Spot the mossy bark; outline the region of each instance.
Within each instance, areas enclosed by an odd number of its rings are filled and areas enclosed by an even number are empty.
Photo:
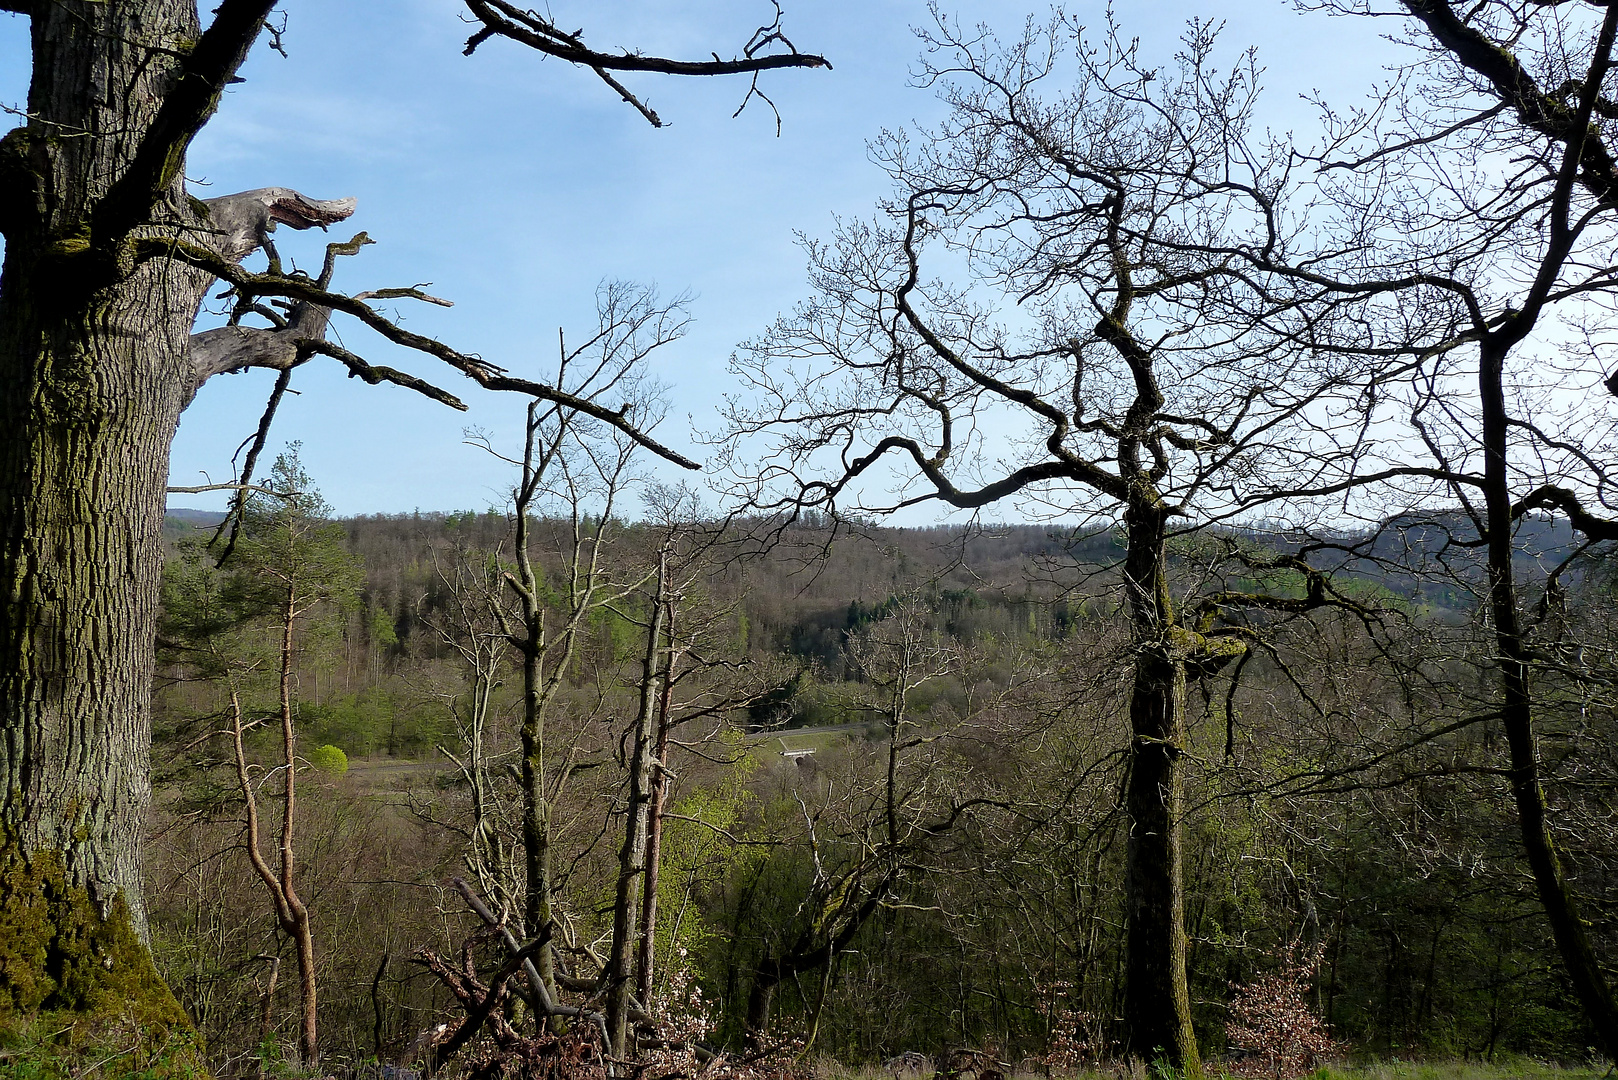
[[[34,59],[28,126],[9,133],[0,151],[7,246],[0,282],[0,614],[0,833],[4,836],[0,998],[11,1011],[127,1009],[163,1024],[182,1019],[147,955],[139,870],[149,784],[150,698],[168,453],[183,403],[193,388],[187,340],[208,276],[164,261],[130,262],[123,236],[102,243],[89,232],[92,210],[130,158],[173,78],[177,57],[150,47],[197,34],[196,5],[174,1],[38,4],[31,16]],[[173,220],[146,228],[171,232],[194,213],[176,181],[169,201]]]
[[[12,841],[0,849],[0,1028],[11,1028],[40,1012],[67,1012],[99,1019],[125,1019],[158,1033],[186,1022],[182,1011],[155,968],[121,895],[103,910],[84,887],[74,884],[60,857],[52,852],[26,853]]]
[[[1130,828],[1126,858],[1127,956],[1124,1000],[1126,1053],[1148,1062],[1167,1061],[1191,1078],[1202,1074],[1192,1021],[1187,980],[1180,828],[1182,784],[1179,763],[1184,751],[1183,709],[1187,680],[1184,635],[1179,630],[1167,582],[1166,555],[1167,512],[1157,494],[1138,481],[1125,513],[1129,539],[1123,573],[1135,652],[1133,684],[1129,709],[1131,741],[1126,802]]]

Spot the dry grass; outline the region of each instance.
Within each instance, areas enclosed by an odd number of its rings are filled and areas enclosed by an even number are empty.
[[[1615,1075],[1608,1066],[1569,1067],[1526,1059],[1514,1059],[1506,1062],[1488,1063],[1456,1061],[1416,1062],[1379,1062],[1356,1066],[1341,1066],[1324,1069],[1314,1075],[1320,1080],[1599,1080]]]
[[[1468,1062],[1456,1060],[1423,1062],[1397,1061],[1331,1065],[1305,1075],[1306,1080],[1618,1080],[1618,1072],[1604,1065],[1566,1066],[1526,1059],[1514,1059],[1495,1063]],[[885,1069],[879,1066],[850,1066],[824,1059],[815,1064],[812,1071],[815,1080],[930,1080],[930,1075],[906,1069]],[[1100,1069],[1056,1074],[1054,1080],[1159,1080],[1158,1075],[1145,1068],[1121,1064]],[[1217,1061],[1205,1063],[1210,1080],[1223,1076]],[[1043,1074],[1016,1073],[1007,1080],[1045,1080]]]

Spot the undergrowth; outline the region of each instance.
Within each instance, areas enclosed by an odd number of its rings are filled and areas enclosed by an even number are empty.
[[[154,1028],[126,1018],[87,1023],[82,1016],[58,1013],[42,1013],[0,1028],[0,1080],[212,1080],[192,1032],[181,1026]]]
[[[1307,1080],[1618,1080],[1618,1073],[1604,1064],[1571,1066],[1525,1059],[1506,1059],[1491,1063],[1455,1060],[1423,1061],[1371,1061],[1360,1063],[1337,1063],[1285,1078]],[[1013,1071],[1006,1080],[1157,1080],[1163,1071],[1119,1064],[1071,1071],[1055,1070],[1050,1073]],[[852,1067],[822,1059],[812,1070],[817,1080],[931,1080],[928,1074],[876,1066]],[[1225,1080],[1229,1075],[1218,1062],[1204,1062],[1205,1080]]]

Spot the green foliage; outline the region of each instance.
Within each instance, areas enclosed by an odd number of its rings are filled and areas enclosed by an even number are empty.
[[[80,1015],[46,1012],[32,1016],[20,1025],[0,1028],[0,1075],[10,1080],[77,1080],[97,1076],[129,1080],[211,1080],[196,1038],[186,1026],[146,1026],[122,1016],[88,1022]]]
[[[335,776],[340,776],[347,773],[349,766],[347,755],[337,746],[326,744],[315,747],[307,753],[306,758],[311,766],[322,772]]]
[[[310,740],[342,746],[347,752],[364,757],[384,753],[392,755],[417,753],[442,738],[452,727],[442,703],[413,692],[394,681],[384,683],[371,683],[356,693],[332,695],[319,704],[301,703],[298,712],[299,724]]]
[[[304,658],[317,667],[341,632],[348,613],[357,609],[364,578],[362,561],[348,552],[343,527],[327,519],[328,507],[299,462],[296,445],[277,459],[266,487],[279,495],[257,494],[246,504],[241,541],[222,567],[210,539],[200,536],[180,541],[176,555],[165,567],[160,635],[168,661],[184,665],[192,676],[226,680],[244,690],[253,681],[263,684],[279,648],[284,620],[293,617]]]
[[[369,638],[373,645],[382,649],[390,649],[398,644],[399,640],[394,619],[388,612],[380,607],[373,607],[368,626]]]
[[[229,563],[236,601],[257,618],[284,618],[289,608],[304,620],[303,634],[318,636],[340,626],[339,617],[357,609],[364,582],[362,562],[348,551],[344,527],[330,519],[331,510],[298,458],[299,444],[293,443],[275,462],[265,487],[275,494],[257,493],[248,500],[243,517],[243,537]]]
[[[630,610],[621,611],[609,606],[593,607],[586,618],[591,640],[603,659],[612,662],[621,662],[637,656],[642,646],[642,627],[635,621],[635,617],[645,617],[645,612],[635,610],[630,604]]]
[[[86,1025],[87,1031],[118,1017],[154,1033],[185,1025],[185,1018],[172,994],[156,973],[148,951],[138,939],[122,897],[113,900],[104,917],[85,889],[70,882],[60,856],[54,851],[22,852],[14,841],[0,845],[0,1029],[25,1028],[36,1012],[66,1012],[71,1026]]]
[[[718,783],[692,792],[672,808],[672,816],[664,823],[662,864],[658,884],[658,904],[668,916],[659,921],[657,947],[661,956],[672,957],[679,949],[696,956],[712,945],[716,931],[694,899],[740,873],[746,861],[759,858],[760,850],[734,841],[756,799],[745,783],[757,764],[743,749],[739,733],[726,733],[716,751],[738,762],[724,773]]]
[[[753,722],[837,725],[869,717],[871,690],[849,638],[891,613],[890,597],[920,593],[928,633],[975,642],[971,662],[914,690],[908,700],[919,738],[953,724],[988,689],[1009,693],[1007,711],[966,730],[929,784],[902,790],[905,800],[1009,799],[1018,809],[1009,819],[987,809],[914,871],[928,881],[884,908],[837,959],[816,1046],[849,1060],[882,1060],[903,1049],[997,1046],[1006,1061],[1038,1048],[1046,1030],[1030,989],[1038,978],[1069,979],[1108,1039],[1126,923],[1121,886],[1128,828],[1120,821],[1118,751],[1129,732],[1120,722],[1127,641],[1116,637],[1117,579],[1101,566],[1113,535],[1098,533],[1085,586],[1058,597],[1038,586],[996,589],[1029,568],[1001,551],[997,574],[951,577],[928,558],[919,533],[892,530],[868,551],[851,540],[808,591],[779,564],[716,573],[701,585],[722,605],[741,598],[705,655],[728,663],[732,647],[755,659],[803,646],[808,665],[778,655],[753,684],[775,687],[748,710]],[[1430,776],[1416,786],[1335,790],[1322,797],[1259,793],[1277,778],[1353,765],[1371,737],[1392,738],[1412,703],[1359,650],[1356,623],[1332,617],[1255,625],[1275,637],[1278,655],[1257,655],[1228,698],[1227,671],[1194,689],[1188,701],[1187,816],[1183,835],[1192,996],[1204,1049],[1219,1056],[1231,985],[1249,980],[1263,951],[1304,934],[1328,944],[1328,962],[1314,985],[1335,1034],[1370,1053],[1490,1056],[1581,1054],[1588,1042],[1485,780]],[[666,960],[685,948],[720,1013],[723,1038],[738,1044],[752,970],[766,950],[779,954],[813,918],[816,859],[833,875],[845,856],[836,830],[879,806],[881,749],[854,734],[773,734],[766,745],[733,737],[671,763],[677,778],[663,845],[658,952]],[[379,753],[415,754],[449,734],[458,661],[435,635],[420,632],[444,607],[435,562],[448,551],[475,551],[474,565],[491,577],[504,569],[488,515],[349,522],[343,551],[364,551],[369,561],[362,605],[316,600],[303,625],[325,621],[324,635],[300,633],[298,739],[355,754],[357,783],[314,785],[306,807],[321,799],[411,784],[452,814],[465,793],[438,765],[395,763],[368,774],[357,759]],[[580,671],[565,693],[556,727],[590,767],[572,775],[564,807],[571,830],[612,802],[617,781],[608,718],[626,716],[644,611],[598,612],[588,621]],[[234,577],[250,569],[242,559],[217,572],[206,557],[174,559],[165,580],[165,638],[171,644],[213,636],[248,699],[250,718],[272,705],[278,643],[270,610],[248,607]],[[617,850],[610,831],[569,853],[557,903],[584,924],[611,890]],[[1412,581],[1370,577],[1341,587],[1356,599],[1418,618]],[[776,1016],[788,1028],[819,1006],[820,972],[789,980],[777,989]],[[170,686],[158,722],[166,726],[181,703],[200,725],[218,712],[217,687]],[[1229,566],[1211,566],[1208,587],[1296,591],[1298,580]],[[368,1046],[373,1004],[363,987],[333,991],[329,1007]],[[509,751],[518,682],[507,669],[493,697],[492,736]],[[1416,1080],[1417,1066],[1332,1071],[1330,1077]],[[1483,742],[1445,745],[1440,762],[1492,760]],[[415,837],[402,844],[396,874],[425,874]],[[256,762],[278,735],[274,723],[248,735]],[[1008,535],[1048,562],[1042,529]],[[538,554],[570,528],[539,518]],[[236,952],[217,960],[218,979],[241,982]],[[208,657],[170,651],[193,675],[207,672]],[[1476,1077],[1581,1075],[1477,1068]],[[282,536],[269,506],[253,538]],[[1187,547],[1182,557],[1209,562],[1222,546]],[[782,762],[779,740],[814,757]],[[1607,873],[1601,853],[1581,852],[1593,874]],[[1226,714],[1235,719],[1233,753],[1225,757]],[[815,820],[820,851],[810,851],[805,830]],[[492,774],[509,797],[512,770]],[[1609,618],[1610,596],[1586,601]]]

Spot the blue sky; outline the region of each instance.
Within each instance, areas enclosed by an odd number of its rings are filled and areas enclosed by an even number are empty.
[[[826,54],[835,70],[772,72],[763,83],[784,117],[781,137],[767,107],[730,117],[747,89],[742,80],[627,78],[669,124],[656,131],[593,77],[506,42],[490,41],[469,59],[459,51],[468,31],[453,0],[287,0],[286,60],[261,46],[218,115],[195,142],[187,170],[202,197],[271,185],[291,186],[317,198],[357,196],[360,210],[340,233],[364,228],[378,243],[344,265],[335,285],[352,290],[429,281],[455,308],[404,308],[406,324],[523,374],[552,359],[559,325],[580,334],[592,325],[595,284],[606,277],[657,283],[666,294],[692,291],[695,322],[686,338],[662,354],[657,374],[669,387],[671,409],[659,436],[694,453],[689,431],[714,426],[730,351],[805,294],[804,261],[793,234],[827,235],[834,214],[865,215],[886,190],[885,176],[866,160],[865,143],[881,130],[927,121],[940,111],[931,93],[908,85],[917,47],[909,27],[929,20],[924,0],[787,0],[787,29],[800,49]],[[300,370],[271,444],[301,439],[305,464],[340,514],[483,508],[503,501],[507,468],[461,442],[464,427],[478,425],[509,446],[520,430],[521,400],[484,391],[345,322],[338,329],[345,344],[373,360],[433,377],[472,406],[460,414],[393,387],[367,387],[320,360]],[[1316,89],[1345,104],[1363,97],[1390,54],[1376,34],[1393,26],[1299,14],[1284,0],[1140,0],[1120,7],[1119,20],[1149,51],[1167,57],[1190,16],[1224,18],[1228,46],[1259,46],[1270,127],[1305,132],[1313,117],[1299,95]],[[734,54],[769,6],[756,0],[708,0],[702,3],[554,0],[551,14],[598,47],[627,46],[684,57]],[[184,416],[170,465],[173,485],[227,479],[231,452],[253,429],[273,375],[257,372],[211,379]],[[29,68],[26,20],[0,13],[0,106],[24,103]],[[1013,35],[1026,15],[1049,11],[1031,0],[961,0],[942,9]],[[283,233],[282,253],[314,262],[326,237]],[[1068,10],[1099,24],[1104,6],[1082,0]],[[171,505],[217,506],[219,497],[186,495]]]

